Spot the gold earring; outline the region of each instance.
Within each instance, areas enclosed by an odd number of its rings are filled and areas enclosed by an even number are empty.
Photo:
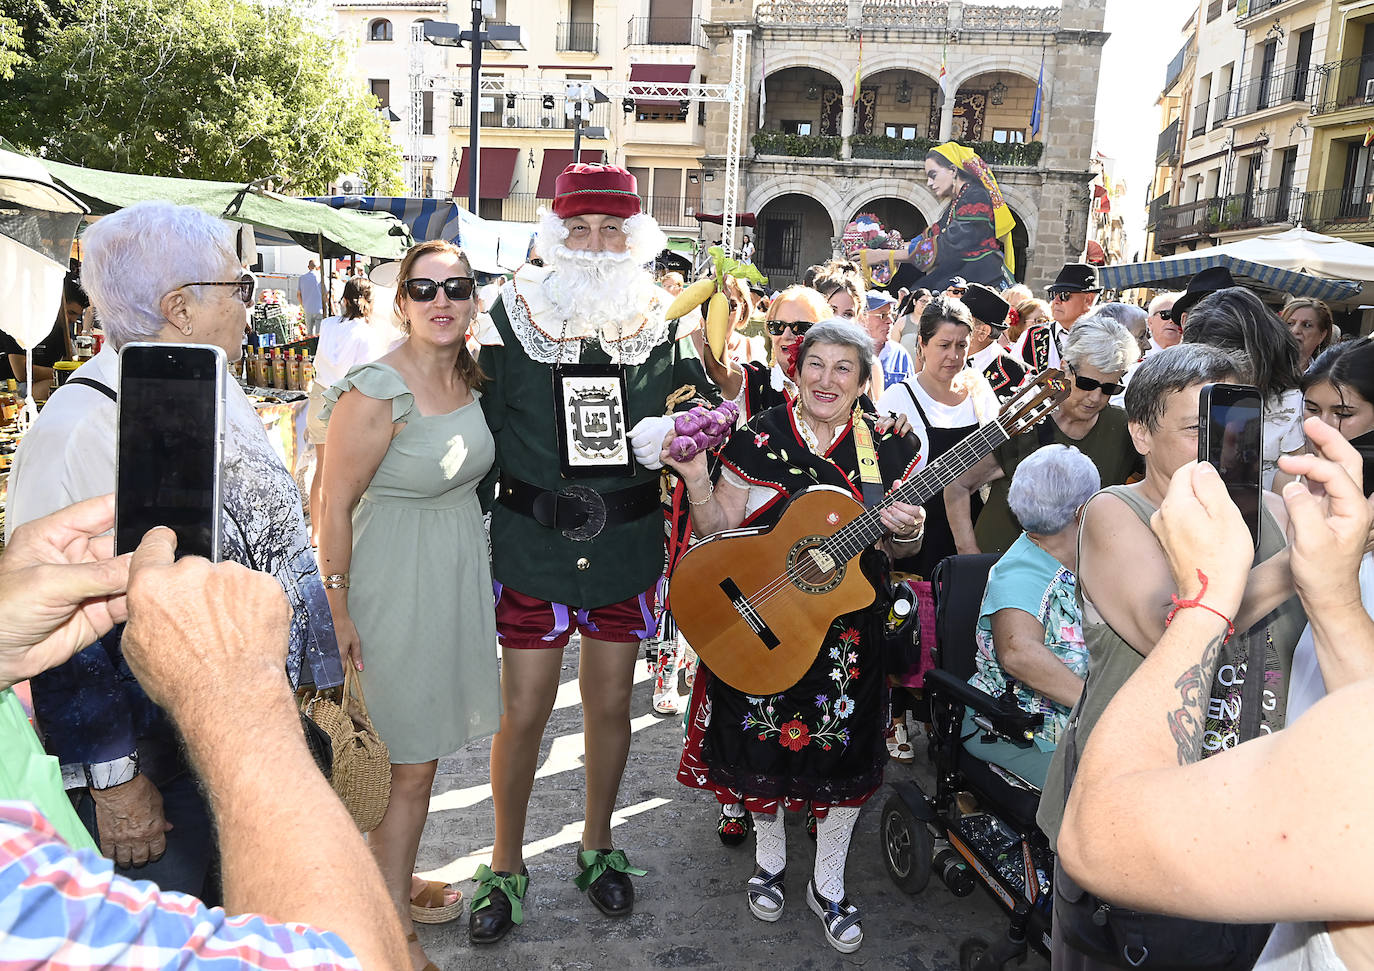
[[[188,323],[188,325],[180,329],[183,334],[188,337],[192,335],[192,328]]]

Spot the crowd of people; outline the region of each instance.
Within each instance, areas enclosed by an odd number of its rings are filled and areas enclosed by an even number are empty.
[[[223,224],[190,208],[149,201],[104,217],[84,234],[83,293],[102,318],[106,345],[50,398],[14,462],[0,571],[0,687],[30,678],[39,743],[11,691],[0,692],[0,947],[23,946],[21,962],[137,966],[234,954],[244,966],[432,967],[413,924],[467,917],[470,943],[490,947],[530,919],[525,835],[541,741],[556,700],[565,648],[576,633],[587,786],[573,882],[606,918],[633,913],[640,869],[610,827],[630,747],[631,693],[643,644],[656,643],[654,709],[685,721],[676,781],[715,796],[722,844],[754,843],[753,873],[738,875],[741,914],[777,922],[788,902],[785,812],[805,813],[815,848],[810,872],[790,885],[820,923],[815,941],[849,954],[863,944],[862,895],[844,880],[855,822],[892,760],[910,763],[927,711],[921,672],[883,646],[896,578],[919,589],[952,554],[997,553],[978,612],[973,686],[1044,717],[1029,743],[986,743],[969,715],[963,746],[1040,793],[1037,821],[1055,852],[1054,968],[1124,967],[1155,947],[1155,967],[1321,969],[1367,966],[1373,915],[1356,888],[1369,854],[1357,822],[1370,787],[1358,771],[1363,704],[1374,673],[1369,456],[1374,455],[1374,341],[1342,340],[1324,303],[1298,298],[1276,312],[1255,293],[1210,273],[1143,306],[1102,303],[1094,266],[1067,263],[1041,299],[1009,278],[1008,215],[989,171],[965,148],[948,144],[926,159],[927,182],[949,205],[940,232],[969,238],[964,259],[874,250],[811,267],[798,284],[765,295],[728,276],[729,331],[721,344],[701,313],[666,315],[684,280],[645,269],[666,244],[626,169],[574,162],[560,175],[531,260],[483,301],[469,257],[447,241],[416,244],[398,267],[394,331],[376,324],[369,283],[348,280],[340,314],[322,321],[309,433],[323,454],[306,524],[298,493],[241,389],[229,384],[223,470],[224,563],[176,558],[173,533],[154,529],[131,556],[111,555],[119,348],[132,341],[212,343],[236,359],[253,293]],[[818,485],[861,510],[869,532],[852,554],[875,600],[819,626],[800,677],[782,691],[758,694],[716,675],[671,626],[663,582],[693,544],[725,531],[779,528],[793,499]],[[390,755],[390,795],[382,822],[363,839],[304,746],[294,692],[340,686],[348,668],[364,687],[368,712]],[[439,758],[489,736],[494,844],[471,895],[414,874]],[[1255,544],[1212,467],[1197,462],[1201,388],[1216,381],[1254,385],[1264,403],[1262,524]],[[918,503],[900,488],[998,418],[1002,403],[1056,368],[1067,389],[1045,422],[993,449]],[[720,448],[679,449],[678,412],[728,401],[740,414]],[[1150,946],[1123,956],[1092,936],[1128,907]],[[883,260],[894,271],[888,288],[873,284]]]

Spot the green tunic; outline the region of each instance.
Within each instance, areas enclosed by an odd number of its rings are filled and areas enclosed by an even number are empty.
[[[654,586],[664,569],[664,519],[658,510],[635,521],[607,527],[595,538],[583,541],[573,540],[498,502],[493,505],[490,531],[494,580],[528,596],[585,609],[617,603],[635,597]],[[574,483],[604,494],[659,480],[659,472],[636,465],[633,476],[566,479],[560,473],[551,365],[531,361],[511,328],[502,297],[491,309],[491,316],[504,344],[482,347],[479,364],[489,380],[483,385],[482,407],[496,443],[497,457],[493,471],[554,492]],[[664,415],[667,396],[687,384],[713,399],[717,397],[689,338],[677,339],[677,322],[672,322],[665,340],[653,348],[644,364],[626,366],[628,429],[644,417]],[[581,347],[580,364],[607,364],[610,360],[598,343],[588,342]],[[484,482],[482,496],[494,495]]]

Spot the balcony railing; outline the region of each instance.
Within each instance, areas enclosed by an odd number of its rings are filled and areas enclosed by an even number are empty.
[[[707,40],[700,17],[685,18],[642,16],[630,18],[628,25],[627,45],[658,45],[707,47]]]
[[[1286,104],[1304,104],[1310,97],[1310,67],[1304,66],[1280,73],[1253,79],[1235,88],[1230,117],[1239,118],[1249,114]]]
[[[1170,192],[1166,192],[1152,200],[1149,206],[1147,220],[1147,228],[1154,228],[1158,222],[1160,214],[1164,208],[1168,207]]]
[[[1343,231],[1365,231],[1374,230],[1374,189],[1349,186],[1343,188],[1323,190],[1306,193],[1303,206],[1303,221],[1309,228],[1330,234],[1339,234]]]
[[[1231,115],[1232,96],[1233,92],[1229,90],[1212,98],[1212,119],[1211,128],[1214,130],[1222,126]]]
[[[1217,205],[1214,211],[1208,213],[1208,231],[1229,231],[1253,228],[1294,221],[1299,214],[1302,194],[1300,190],[1273,188],[1265,190],[1230,195],[1214,201]]]
[[[1220,209],[1220,199],[1206,199],[1180,205],[1164,207],[1159,211],[1155,226],[1157,241],[1163,243],[1174,242],[1185,238],[1203,235],[1210,231],[1210,227],[1215,225]]]
[[[1374,111],[1374,87],[1369,82],[1374,79],[1374,53],[1321,65],[1313,70],[1314,75],[1311,114],[1320,115],[1352,107],[1364,107]]]
[[[1240,0],[1237,6],[1236,23],[1241,24],[1254,17],[1260,16],[1275,7],[1287,2],[1289,0]]]
[[[844,0],[765,0],[755,6],[755,19],[762,26],[853,27],[871,26],[891,29],[942,30],[949,26],[947,3],[928,0],[864,0],[859,11],[860,23],[848,24],[849,3]],[[995,5],[967,0],[963,6],[961,31],[1050,32],[1059,29],[1059,5]]]
[[[1207,100],[1204,100],[1196,106],[1194,110],[1192,126],[1190,132],[1191,137],[1203,135],[1207,129],[1207,121],[1209,104]]]
[[[1182,119],[1180,118],[1174,121],[1158,136],[1157,147],[1156,165],[1163,164],[1167,161],[1171,164],[1178,157]]]
[[[1183,45],[1171,61],[1166,69],[1166,77],[1163,90],[1167,92],[1173,85],[1181,74],[1189,56],[1195,52],[1196,35],[1192,35]]]
[[[544,108],[541,98],[517,97],[511,107],[503,94],[482,95],[482,101],[491,106],[492,110],[480,112],[480,125],[485,128],[552,130],[571,130],[574,124],[573,119],[566,117],[565,100],[562,96],[555,97],[554,108]],[[470,122],[471,100],[465,97],[463,106],[453,106],[450,116],[450,128],[467,128]],[[609,107],[607,103],[593,104],[591,115],[583,118],[584,125],[609,125]]]
[[[561,52],[583,52],[596,53],[598,49],[598,25],[593,22],[573,22],[557,23],[557,50]]]

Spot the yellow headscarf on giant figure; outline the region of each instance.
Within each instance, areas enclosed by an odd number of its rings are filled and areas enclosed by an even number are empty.
[[[950,141],[934,147],[931,151],[937,153],[967,177],[978,182],[988,192],[994,212],[995,235],[1004,248],[1005,262],[1009,272],[1014,273],[1015,269],[1011,234],[1016,222],[989,167],[975,151],[954,141]]]

